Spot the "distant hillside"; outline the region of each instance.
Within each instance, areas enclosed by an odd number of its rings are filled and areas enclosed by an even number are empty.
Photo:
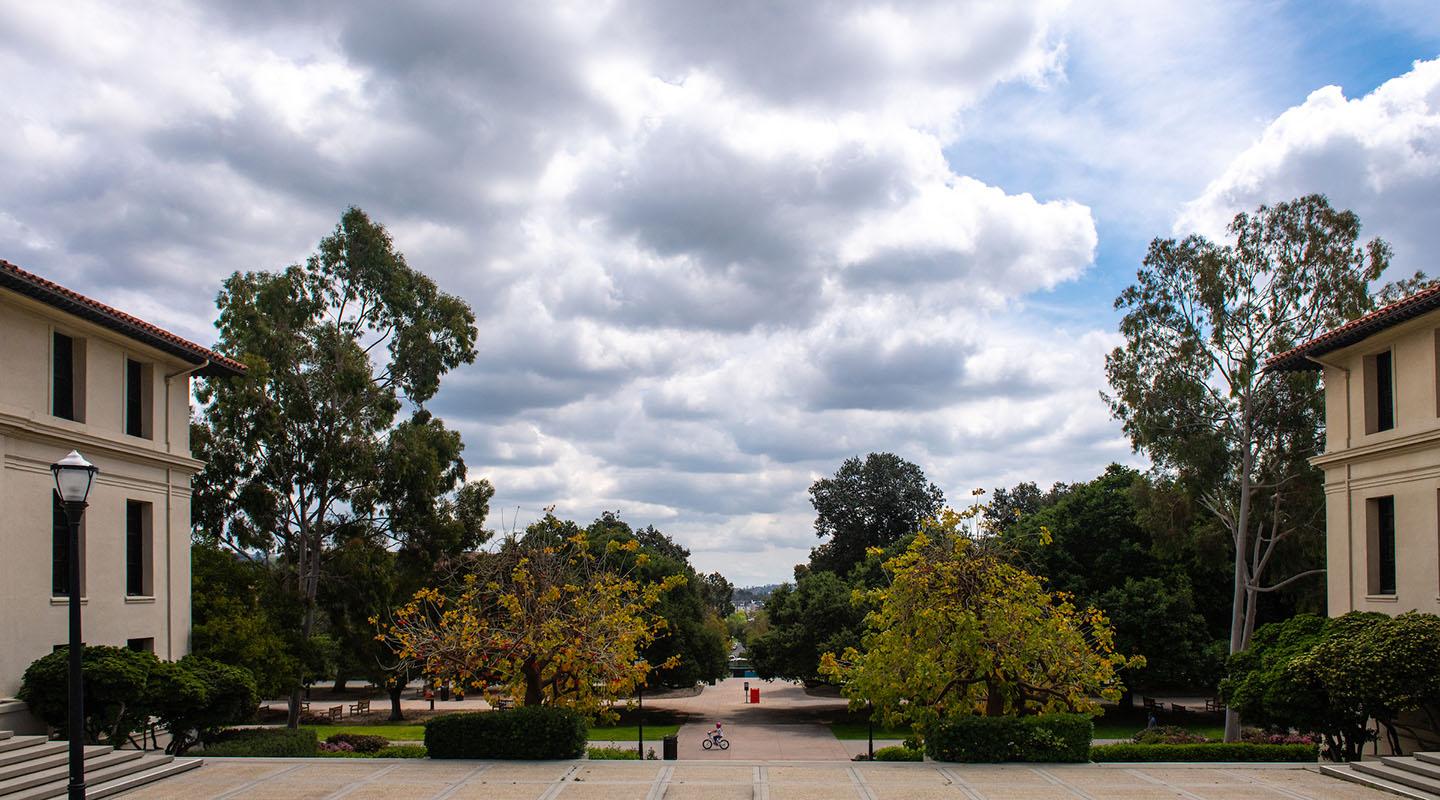
[[[768,584],[766,585],[737,588],[733,591],[732,601],[735,605],[739,606],[751,603],[761,603],[781,584]]]

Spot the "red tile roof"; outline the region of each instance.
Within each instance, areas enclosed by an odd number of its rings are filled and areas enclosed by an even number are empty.
[[[1285,352],[1268,359],[1265,366],[1265,371],[1292,371],[1317,370],[1322,366],[1310,359],[1357,343],[1377,333],[1440,307],[1440,284],[1416,293],[1356,319]]]
[[[92,299],[25,270],[0,258],[0,287],[12,290],[193,363],[209,362],[197,373],[207,377],[238,377],[247,370],[243,364],[185,339],[145,321]]]

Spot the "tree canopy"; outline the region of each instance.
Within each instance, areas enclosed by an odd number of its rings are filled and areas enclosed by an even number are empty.
[[[248,370],[242,378],[206,382],[196,392],[204,407],[197,451],[209,464],[196,479],[195,511],[201,536],[239,550],[272,553],[288,577],[285,586],[301,601],[300,636],[308,639],[314,631],[319,588],[336,535],[358,521],[403,540],[464,477],[459,437],[423,409],[446,372],[475,358],[475,319],[467,305],[406,264],[384,228],[357,208],[350,208],[305,263],[277,272],[234,273],[219,294],[219,351],[244,363]],[[291,687],[291,724],[298,722],[298,685]],[[413,412],[397,426],[396,417],[408,403]]]
[[[865,558],[870,547],[885,547],[918,529],[922,521],[937,515],[944,503],[943,491],[927,480],[920,467],[891,453],[871,453],[862,460],[858,457],[847,459],[833,477],[817,480],[808,491],[817,516],[814,525],[816,536],[830,539],[811,551],[811,571],[829,571],[844,576]]]
[[[963,531],[964,515],[946,511],[917,535],[904,552],[885,561],[888,584],[866,591],[869,606],[862,646],[824,655],[820,671],[838,680],[854,708],[871,704],[888,724],[907,722],[923,727],[943,718],[981,713],[991,716],[1052,711],[1097,712],[1096,699],[1118,700],[1121,690],[1118,672],[1133,662],[1113,648],[1113,633],[1104,614],[1093,608],[1077,608],[1067,594],[1047,591],[1041,581],[975,541]]]

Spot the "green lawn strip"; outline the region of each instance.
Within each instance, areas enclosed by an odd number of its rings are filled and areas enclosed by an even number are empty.
[[[844,740],[866,740],[869,735],[869,729],[866,722],[839,722],[831,723],[830,730],[837,739]],[[878,727],[874,728],[874,738],[900,740],[910,736],[912,732],[908,727],[897,729],[888,729]]]
[[[590,741],[634,741],[638,739],[639,733],[637,726],[631,725],[604,727],[591,727],[588,737]],[[676,734],[680,726],[676,724],[645,724],[644,731],[646,741],[657,741],[664,736]]]
[[[314,730],[320,741],[325,741],[329,736],[340,733],[382,736],[392,741],[424,741],[424,725],[395,723],[393,724],[358,725],[313,725],[301,726],[307,729]]]

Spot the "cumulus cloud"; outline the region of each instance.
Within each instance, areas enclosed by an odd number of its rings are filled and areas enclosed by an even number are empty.
[[[1081,478],[1129,452],[1096,398],[1107,337],[1026,309],[1025,297],[1066,286],[1090,269],[1099,241],[1089,206],[1063,195],[1040,196],[968,175],[947,157],[968,119],[996,88],[1064,83],[1064,1],[681,5],[635,1],[600,4],[321,4],[0,6],[0,68],[9,91],[1,110],[0,255],[206,342],[218,282],[232,270],[275,269],[301,259],[352,202],[386,224],[411,264],[470,301],[480,320],[480,359],[451,376],[431,405],[464,436],[471,475],[495,481],[497,524],[522,525],[548,505],[583,521],[608,508],[675,533],[701,565],[746,583],[782,579],[814,542],[805,488],[848,456],[889,449],[915,461],[957,497],[976,485]]]
[[[1279,115],[1252,145],[1239,154],[1199,197],[1187,205],[1176,224],[1176,231],[1199,231],[1218,237],[1236,212],[1314,192],[1327,194],[1333,205],[1354,210],[1366,225],[1365,235],[1379,235],[1394,244],[1398,271],[1435,270],[1429,255],[1440,249],[1440,229],[1433,223],[1440,212],[1440,60],[1416,62],[1412,69],[1359,98],[1347,98],[1340,86],[1316,88],[1303,102]]]

